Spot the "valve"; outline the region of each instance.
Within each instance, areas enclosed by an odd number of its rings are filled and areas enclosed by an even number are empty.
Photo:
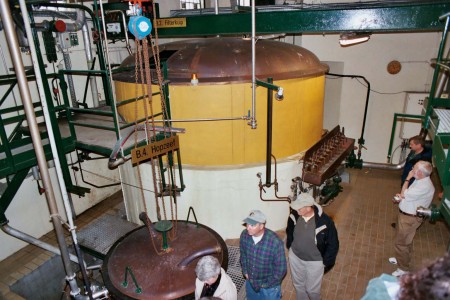
[[[442,216],[439,210],[436,206],[437,205],[432,204],[430,208],[418,207],[416,211],[417,216],[424,217],[429,217],[432,222],[436,221],[442,217]]]

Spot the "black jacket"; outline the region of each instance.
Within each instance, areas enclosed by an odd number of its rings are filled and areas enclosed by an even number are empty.
[[[325,272],[329,271],[333,266],[334,266],[339,248],[339,243],[337,231],[334,223],[329,216],[324,213],[320,212],[316,206],[313,206],[315,212],[316,234],[316,244],[318,249],[321,254],[323,259],[323,263],[325,267]],[[287,236],[286,245],[289,250],[294,238],[293,234],[295,226],[298,218],[299,218],[297,211],[291,209],[291,213],[288,219],[286,231]]]

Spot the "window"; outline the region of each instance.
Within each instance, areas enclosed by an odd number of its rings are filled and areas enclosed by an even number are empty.
[[[238,6],[251,6],[251,0],[238,0]]]
[[[181,9],[185,10],[196,9],[200,9],[204,8],[204,0],[180,0],[180,5]]]

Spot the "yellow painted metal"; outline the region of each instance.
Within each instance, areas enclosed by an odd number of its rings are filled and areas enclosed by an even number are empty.
[[[246,120],[203,122],[173,123],[174,127],[186,128],[186,133],[179,135],[181,155],[184,165],[205,166],[219,166],[261,163],[265,162],[266,155],[267,115],[267,88],[257,87],[256,106],[257,129],[251,129]],[[272,152],[279,160],[299,153],[307,149],[321,138],[323,123],[324,75],[316,77],[300,78],[277,81],[273,83],[284,88],[284,101],[274,101],[273,108],[273,141]],[[236,83],[235,84],[207,85],[176,85],[170,86],[170,95],[172,119],[226,118],[241,117],[248,114],[251,109],[251,83]],[[116,93],[118,101],[135,97],[135,84],[116,81]],[[135,104],[128,104],[119,108],[119,113],[128,121],[135,120]],[[141,106],[138,110],[138,118],[144,117],[145,113]],[[159,96],[154,101],[159,103]]]

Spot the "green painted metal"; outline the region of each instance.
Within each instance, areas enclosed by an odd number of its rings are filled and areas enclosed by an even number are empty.
[[[259,86],[265,87],[266,88],[270,90],[277,91],[279,88],[279,86],[277,86],[271,83],[258,80],[256,80],[256,84]]]
[[[358,8],[349,9],[335,8],[306,9],[279,11],[256,12],[256,34],[264,34],[285,33],[289,34],[304,33],[337,33],[350,31],[355,32],[396,32],[419,31],[443,31],[443,24],[438,21],[439,17],[450,11],[450,1],[437,1],[424,3],[400,4],[387,6],[377,5],[379,6],[362,5]],[[186,27],[174,28],[158,28],[158,37],[214,36],[219,35],[238,35],[251,33],[251,13],[233,13],[229,14],[186,16]]]
[[[63,145],[63,141],[56,116],[56,112],[54,108],[53,100],[50,87],[46,76],[45,65],[43,61],[43,56],[40,50],[40,44],[37,31],[35,27],[34,19],[31,7],[29,5],[28,9],[30,17],[31,28],[32,28],[33,41],[35,45],[38,64],[40,72],[43,76],[42,85],[45,96],[47,100],[47,104],[49,112],[49,117],[52,125],[53,133],[56,145]],[[69,167],[66,158],[66,153],[62,147],[57,147],[57,153],[60,162],[62,174],[68,191],[75,190],[70,173]]]
[[[100,25],[99,20],[96,16],[100,16],[100,11],[98,8],[96,0],[94,0],[94,11],[83,5],[79,4],[74,4],[58,3],[41,0],[26,0],[27,4],[32,5],[44,5],[47,7],[80,9],[89,14],[94,26],[94,31],[100,33]],[[102,47],[102,43],[101,39],[98,41],[93,41],[97,47],[97,54],[99,59],[100,70],[106,72],[102,76],[102,80],[103,88],[105,93],[105,97],[107,105],[111,105],[113,97],[111,84],[108,79],[108,75],[104,54]]]
[[[148,94],[147,94],[134,98],[132,98],[120,101],[120,103],[117,103],[118,108],[120,106],[121,106],[134,102],[138,100],[144,99],[144,98],[148,97]],[[155,96],[160,94],[159,90],[158,92],[154,92],[153,91],[152,96]]]
[[[391,157],[393,145],[397,122],[399,118],[406,119],[421,119],[426,118],[422,115],[415,115],[409,114],[395,113],[394,116],[392,128],[391,132],[391,136],[388,150],[387,159],[387,163],[391,163]]]
[[[446,18],[445,26],[441,40],[438,52],[437,61],[434,73],[429,95],[429,99],[426,110],[425,117],[423,121],[423,128],[428,129],[429,125],[429,117],[433,108],[438,105],[438,103],[444,104],[447,108],[447,103],[442,103],[441,99],[436,99],[435,97],[437,84],[440,77],[441,72],[446,71],[438,64],[443,60],[444,50],[446,45],[446,41],[448,36],[448,32],[450,24],[450,18]]]

